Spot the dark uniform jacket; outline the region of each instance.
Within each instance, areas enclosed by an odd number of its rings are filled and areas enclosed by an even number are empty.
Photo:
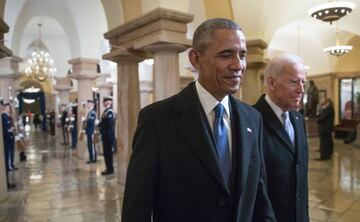
[[[295,139],[295,145],[293,145],[281,122],[265,99],[265,95],[263,95],[254,106],[262,115],[264,124],[263,141],[264,158],[266,165],[268,188],[268,193],[278,222],[309,222],[308,207],[308,147],[303,116],[299,112],[293,111],[289,111],[289,117],[294,129]]]
[[[115,137],[115,114],[112,108],[110,107],[109,107],[105,109],[102,115],[102,118],[100,123],[99,124],[100,132],[102,136],[102,140],[114,141]]]
[[[2,113],[1,115],[2,119],[3,135],[4,143],[5,143],[4,145],[8,144],[12,142],[13,144],[14,140],[14,134],[12,126],[13,126],[12,123],[11,116],[10,116],[6,113]]]
[[[95,109],[93,109],[89,111],[87,115],[86,121],[86,125],[85,132],[87,135],[91,135],[94,134],[95,127],[96,113]]]
[[[330,105],[320,110],[320,112],[317,118],[318,128],[319,133],[330,133],[333,131],[334,123],[334,109],[332,105]]]

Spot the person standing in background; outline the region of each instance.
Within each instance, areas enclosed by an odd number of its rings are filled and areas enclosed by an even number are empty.
[[[112,149],[114,144],[115,138],[115,121],[116,119],[114,110],[113,112],[112,104],[113,98],[109,96],[105,96],[103,99],[103,105],[105,109],[102,115],[101,122],[99,123],[99,127],[103,144],[103,150],[106,168],[106,170],[100,173],[103,175],[113,174],[114,173],[113,162],[113,151]]]
[[[330,159],[333,153],[333,149],[334,145],[333,142],[332,133],[334,125],[334,108],[331,99],[327,98],[323,98],[320,102],[320,109],[318,117],[317,115],[318,130],[320,142],[320,158],[316,160],[326,160]]]
[[[69,141],[68,133],[67,131],[68,117],[68,113],[66,109],[66,105],[64,104],[62,104],[61,107],[61,115],[60,119],[62,132],[63,136],[63,141],[62,145],[68,145]]]
[[[70,147],[72,151],[73,156],[77,156],[77,104],[71,104],[69,116],[69,129],[71,137],[71,143]]]
[[[308,201],[308,147],[307,138],[305,130],[305,123],[303,115],[296,110],[300,107],[300,103],[304,92],[304,86],[306,79],[305,67],[301,58],[295,55],[285,54],[281,54],[271,59],[264,71],[264,81],[266,90],[266,94],[261,96],[254,106],[262,115],[264,128],[263,133],[263,143],[264,157],[266,165],[268,193],[278,222],[309,222]]]
[[[89,164],[96,163],[97,161],[97,155],[94,143],[93,142],[94,133],[95,129],[96,113],[96,111],[95,100],[87,100],[87,107],[89,111],[85,120],[85,133],[87,137],[87,143],[89,155],[89,160],[85,163]]]
[[[14,130],[15,130],[11,115],[11,108],[9,103],[3,103],[2,106],[2,111],[1,115],[2,121],[3,134],[4,148],[5,168],[6,172],[7,186],[8,189],[14,188],[17,186],[14,184],[10,183],[9,178],[9,171],[16,169],[14,165],[13,166],[14,156],[15,143]]]

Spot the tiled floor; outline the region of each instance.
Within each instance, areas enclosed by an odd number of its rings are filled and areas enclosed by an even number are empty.
[[[32,132],[32,139],[27,151],[27,156],[28,160],[25,164],[21,164],[18,171],[10,178],[17,182],[17,188],[9,194],[6,199],[0,202],[0,222],[20,222],[24,221],[39,222],[60,222],[67,221],[71,222],[86,221],[96,222],[100,221],[120,221],[120,213],[122,197],[122,187],[117,183],[115,174],[106,176],[101,176],[101,171],[104,170],[104,162],[102,156],[98,156],[99,161],[95,164],[89,165],[85,163],[87,159],[79,159],[72,156],[68,147],[60,145],[59,142],[55,143],[55,139],[48,137],[40,131]]]
[[[73,222],[82,221],[120,221],[120,213],[123,187],[117,184],[115,175],[105,176],[99,175],[105,166],[101,156],[99,163],[92,165],[85,164],[86,160],[71,157],[66,147],[59,145],[52,139],[37,131],[32,133],[32,143],[28,148],[28,161],[20,166],[13,177],[16,181],[18,186],[8,197],[0,202],[0,221],[16,222],[21,221],[33,221],[37,222],[54,221],[69,221]],[[332,160],[323,162],[315,161],[319,154],[316,150],[318,149],[318,138],[309,138],[310,148],[309,181],[309,200],[311,222],[323,221],[360,222],[360,148],[355,148],[351,145],[347,145],[339,140],[335,140],[335,151]]]

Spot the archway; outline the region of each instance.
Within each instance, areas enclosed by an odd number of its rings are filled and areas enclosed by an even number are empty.
[[[35,114],[34,117],[39,118],[41,126],[40,127],[44,130],[46,130],[46,106],[45,93],[42,85],[38,81],[32,80],[26,80],[20,84],[21,88],[23,88],[23,90],[19,92],[18,92],[17,96],[18,104],[18,113],[21,114],[28,112]]]

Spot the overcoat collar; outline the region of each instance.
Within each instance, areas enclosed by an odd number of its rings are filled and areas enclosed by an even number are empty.
[[[200,103],[195,87],[195,83],[190,83],[178,96],[173,107],[181,116],[177,123],[177,127],[180,133],[209,171],[211,175],[215,178],[228,193],[230,193],[230,189],[226,184],[222,176],[216,155],[216,150],[211,130],[205,114]],[[251,117],[234,98],[230,96],[231,115],[232,119],[231,118],[233,144],[240,151],[236,152],[240,155],[239,161],[241,174],[241,181],[246,181],[242,178],[246,177],[250,158],[250,150],[251,144],[249,144],[252,139],[252,130],[249,125],[247,120],[252,118]],[[240,126],[239,131],[235,128],[238,127],[237,121],[240,121]],[[240,133],[234,136],[235,131],[236,132]]]
[[[290,139],[282,124],[270,106],[266,101],[265,99],[265,95],[262,95],[259,100],[255,106],[257,107],[262,114],[264,121],[269,127],[273,129],[273,130],[280,139],[284,142],[291,153],[295,154],[295,148]],[[295,119],[297,119],[292,111],[290,111],[289,114],[290,120],[293,125],[293,126],[295,133],[295,145],[298,137],[296,131],[296,123]]]

